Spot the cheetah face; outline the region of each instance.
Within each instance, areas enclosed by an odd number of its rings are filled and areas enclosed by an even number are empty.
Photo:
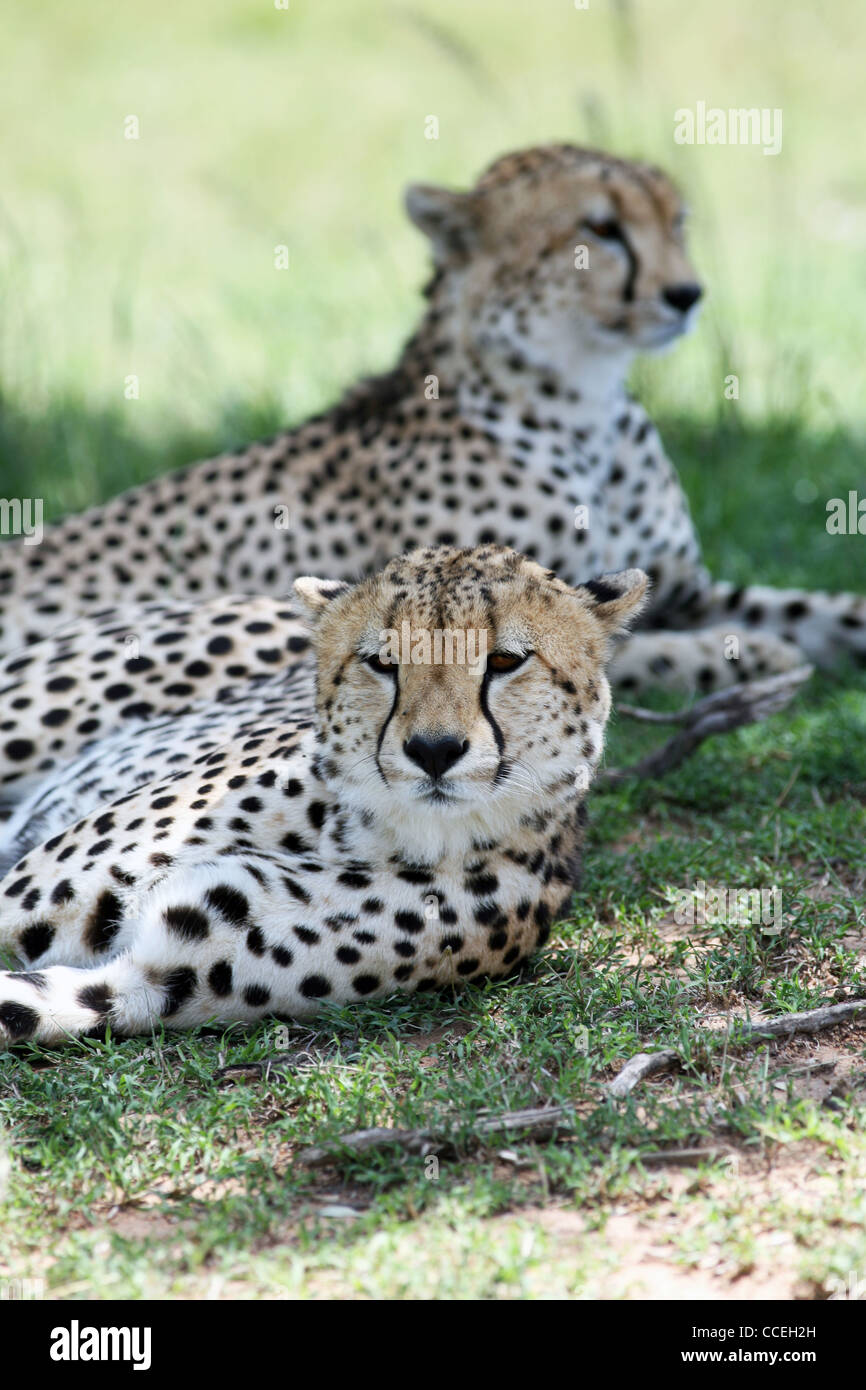
[[[682,202],[670,181],[657,169],[569,146],[550,146],[509,155],[494,164],[471,191],[462,194],[427,186],[413,186],[406,195],[411,218],[431,237],[442,285],[449,285],[466,347],[476,356],[492,355],[566,376],[581,352],[606,353],[618,359],[637,351],[662,349],[693,325],[702,291],[684,248]]]
[[[585,793],[600,757],[611,698],[604,671],[609,639],[642,604],[647,578],[637,570],[571,589],[535,563],[508,550],[485,547],[476,550],[436,549],[414,551],[390,562],[383,573],[354,588],[302,578],[295,589],[314,621],[318,672],[318,734],[321,771],[341,799],[392,823],[426,850],[448,838],[449,827],[484,835],[499,834],[559,799]]]

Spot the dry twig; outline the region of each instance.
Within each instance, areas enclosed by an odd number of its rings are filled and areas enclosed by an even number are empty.
[[[763,720],[785,707],[812,672],[812,666],[804,665],[790,671],[716,692],[683,710],[662,713],[625,705],[616,705],[617,713],[641,722],[657,724],[671,723],[682,726],[672,738],[639,761],[624,768],[612,768],[602,771],[598,780],[600,785],[616,785],[629,778],[657,778],[674,769],[687,759],[706,738]]]

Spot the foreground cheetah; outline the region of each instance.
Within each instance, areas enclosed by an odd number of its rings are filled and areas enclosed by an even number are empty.
[[[310,571],[352,581],[405,548],[428,544],[505,544],[528,554],[572,584],[600,572],[639,565],[653,580],[644,625],[621,649],[611,673],[614,683],[708,690],[810,661],[829,666],[843,651],[866,655],[866,601],[857,597],[715,583],[704,567],[686,499],[650,419],[626,394],[624,380],[635,353],[664,348],[692,325],[701,293],[683,244],[683,207],[670,181],[657,169],[565,145],[553,145],[501,157],[468,193],[416,185],[407,192],[408,215],[432,242],[435,267],[426,315],[392,372],[358,387],[326,414],[274,439],[160,479],[50,529],[40,545],[9,544],[0,557],[0,640],[6,652],[38,639],[62,622],[121,602],[208,598],[223,593],[286,594],[291,577]],[[27,740],[16,733],[13,708],[1,746],[27,758]]]
[[[315,662],[292,646],[301,628],[292,610],[273,601],[221,600],[186,613],[142,615],[151,663],[130,677],[138,694],[153,694],[152,675],[173,676],[172,652],[194,659],[202,640],[234,634],[234,653],[263,640],[280,657],[243,691],[209,687],[187,716],[109,735],[86,759],[93,775],[79,785],[79,797],[95,809],[71,825],[68,806],[60,829],[14,867],[0,885],[0,944],[28,965],[24,972],[0,974],[0,1041],[55,1042],[106,1025],[123,1035],[150,1030],[159,1020],[182,1029],[211,1019],[250,1021],[271,1013],[307,1017],[324,1001],[347,1002],[506,973],[546,940],[550,923],[569,904],[579,860],[585,793],[599,760],[611,698],[605,668],[611,639],[643,605],[647,576],[635,569],[573,588],[512,550],[418,549],[357,586],[302,577],[294,589],[313,631]],[[46,658],[84,687],[92,632],[86,626],[61,652],[50,638]],[[439,660],[420,638],[450,633],[458,661]],[[49,808],[61,780],[56,772],[46,789]],[[175,750],[186,741],[191,751],[178,768]],[[115,782],[115,796],[105,801],[106,778]]]

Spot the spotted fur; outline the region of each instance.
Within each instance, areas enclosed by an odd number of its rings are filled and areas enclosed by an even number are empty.
[[[468,193],[416,185],[407,192],[408,214],[431,241],[435,267],[426,315],[391,373],[360,385],[327,413],[273,439],[164,477],[49,529],[38,547],[11,543],[0,552],[0,641],[7,652],[42,638],[61,622],[127,601],[199,600],[227,593],[285,594],[292,576],[315,571],[351,581],[405,548],[430,544],[505,544],[536,558],[572,585],[607,570],[640,565],[654,584],[641,633],[623,646],[610,675],[616,685],[710,689],[810,661],[831,666],[845,652],[866,656],[866,602],[862,598],[714,582],[704,567],[686,499],[650,418],[625,392],[625,377],[636,353],[663,348],[691,326],[701,291],[683,245],[683,203],[670,181],[656,168],[565,145],[551,145],[508,155],[497,161]],[[574,268],[578,247],[586,248],[588,268]]]
[[[212,672],[210,694],[178,719],[174,737],[163,706],[133,729],[124,730],[122,708],[83,754],[69,744],[70,766],[107,762],[115,796],[86,792],[84,812],[61,827],[27,853],[0,882],[0,946],[18,955],[24,970],[0,975],[0,1040],[54,1042],[109,1024],[118,1033],[278,1015],[309,1017],[324,1001],[347,1002],[506,974],[547,939],[550,925],[569,903],[578,872],[585,794],[600,758],[611,695],[604,671],[613,638],[641,608],[647,577],[634,569],[575,589],[515,552],[488,547],[475,550],[427,549],[399,558],[359,586],[301,578],[295,593],[313,633],[315,671],[310,653],[283,660],[241,699]],[[235,657],[256,666],[245,637],[293,637],[297,618],[267,609],[267,601],[230,599],[187,612],[188,646],[197,651],[214,629],[235,632]],[[485,633],[482,657],[471,662],[425,660],[414,646],[382,661],[385,633]],[[147,611],[135,618],[140,632],[149,628],[150,677],[177,674],[163,631],[179,631],[179,613]],[[56,766],[31,799],[38,832],[63,769]],[[191,756],[175,767],[153,749],[154,734],[172,748],[189,741]],[[265,635],[249,631],[264,620],[272,625]],[[166,686],[153,678],[154,705]],[[64,638],[83,650],[80,635]]]

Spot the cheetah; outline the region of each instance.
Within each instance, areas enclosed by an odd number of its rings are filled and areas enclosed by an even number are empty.
[[[39,545],[10,541],[0,553],[0,644],[6,653],[39,639],[66,621],[130,602],[197,601],[231,593],[284,595],[295,575],[316,571],[349,582],[379,569],[393,554],[423,545],[505,545],[528,555],[572,585],[601,572],[641,567],[653,584],[639,629],[621,646],[610,674],[615,687],[710,691],[809,662],[829,667],[844,654],[866,655],[866,599],[714,581],[705,567],[686,498],[652,421],[624,387],[635,354],[665,349],[693,325],[703,293],[684,245],[685,207],[670,180],[656,168],[563,143],[502,156],[468,192],[416,185],[406,192],[407,214],[430,241],[434,266],[425,316],[391,372],[361,384],[325,413],[271,439],[157,479],[48,529]],[[0,743],[9,764],[28,743],[13,730]]]
[[[54,1043],[109,1027],[118,1035],[277,1016],[306,1019],[323,1007],[509,974],[547,939],[551,923],[568,907],[578,874],[586,794],[601,755],[612,695],[605,671],[614,640],[642,608],[648,579],[636,568],[571,587],[536,562],[504,548],[416,548],[356,585],[306,577],[294,581],[296,603],[231,596],[180,613],[151,607],[138,619],[148,657],[126,681],[154,710],[131,731],[116,699],[113,726],[75,763],[74,751],[30,796],[38,843],[0,882],[0,944],[27,968],[0,974],[0,1043]],[[81,687],[89,681],[93,630],[89,625],[47,643],[36,659]],[[155,673],[170,679],[200,660],[203,646],[214,657],[186,714],[163,719]],[[454,661],[418,640],[439,632],[458,639]],[[249,670],[240,686],[215,658]],[[71,769],[79,784],[73,796],[61,783]]]

